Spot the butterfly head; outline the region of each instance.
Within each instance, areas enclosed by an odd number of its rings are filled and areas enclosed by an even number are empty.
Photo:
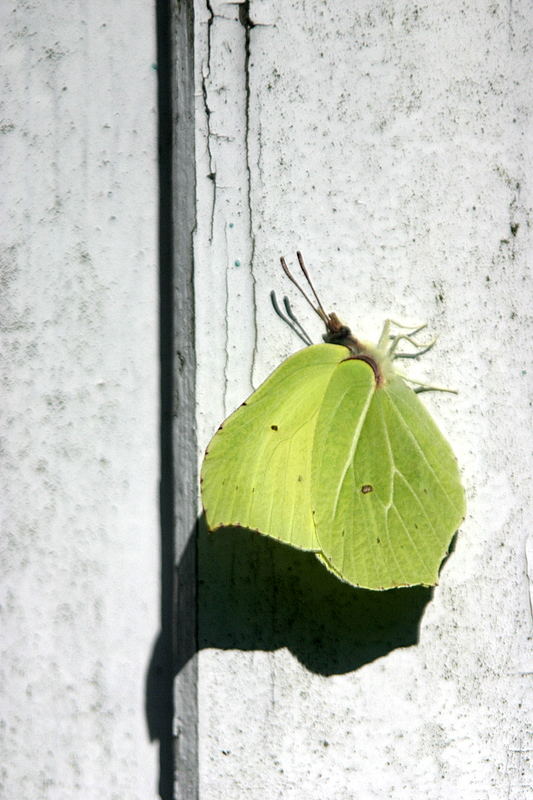
[[[335,313],[329,313],[324,320],[326,327],[326,332],[322,337],[325,343],[332,344],[343,345],[349,349],[353,355],[359,355],[364,349],[362,343],[353,336],[349,327],[342,322]]]

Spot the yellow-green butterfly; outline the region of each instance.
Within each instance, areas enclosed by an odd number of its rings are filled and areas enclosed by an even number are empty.
[[[413,391],[393,367],[395,358],[419,356],[433,345],[419,345],[413,337],[421,330],[390,336],[392,320],[386,322],[377,346],[357,340],[334,313],[326,314],[310,280],[300,252],[298,261],[316,300],[316,308],[281,259],[283,269],[326,325],[325,344],[311,345],[285,360],[267,379],[220,427],[207,448],[201,474],[203,505],[209,530],[230,526],[243,526],[300,549],[310,551],[337,577],[355,586],[378,590],[411,585],[435,585],[442,560],[465,513],[465,499],[454,454],[417,395],[430,388],[419,383]],[[405,339],[419,349],[411,353],[397,353],[397,345]],[[286,300],[289,325],[295,319]]]

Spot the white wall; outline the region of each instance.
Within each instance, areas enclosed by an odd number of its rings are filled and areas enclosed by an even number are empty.
[[[290,292],[299,315],[318,342],[321,326],[283,278],[277,258],[302,248],[328,309],[336,309],[363,337],[376,337],[384,317],[427,321],[440,342],[410,373],[460,390],[460,395],[423,395],[423,399],[455,447],[468,495],[468,515],[435,591],[407,590],[369,596],[343,587],[310,559],[251,535],[226,533],[200,536],[200,795],[203,800],[221,798],[320,800],[338,798],[451,798],[523,800],[532,787],[526,726],[531,622],[526,542],[532,523],[530,492],[531,278],[528,268],[531,155],[526,124],[530,95],[527,36],[532,14],[526,2],[417,3],[251,0],[249,17],[256,27],[243,25],[247,5],[196,1],[198,218],[196,253],[199,441],[202,449],[226,414],[300,344],[269,307],[269,291]]]
[[[147,798],[157,796],[157,750],[149,741],[144,716],[145,676],[159,622],[157,480],[158,476],[157,207],[156,93],[154,8],[141,0],[111,3],[97,2],[3,3],[0,15],[2,66],[1,154],[2,164],[1,344],[2,364],[1,436],[2,534],[0,795],[6,798]]]
[[[325,573],[314,560],[249,534],[200,532],[199,780],[201,800],[218,798],[469,798],[524,800],[531,784],[526,733],[531,613],[526,543],[532,520],[529,486],[531,279],[527,268],[529,187],[527,30],[532,18],[527,3],[426,4],[252,1],[249,6],[196,0],[197,227],[195,232],[199,455],[219,423],[299,343],[269,307],[269,291],[290,292],[277,259],[303,249],[327,307],[336,310],[363,336],[374,337],[386,315],[429,322],[440,343],[411,373],[460,389],[459,396],[422,396],[456,448],[468,494],[469,512],[436,591],[355,592]],[[103,2],[54,4],[6,3],[1,10],[2,93],[1,424],[2,539],[0,793],[7,798],[146,798],[157,796],[157,751],[149,741],[144,716],[146,672],[159,622],[157,255],[156,83],[153,4]],[[187,651],[177,682],[176,728],[187,742],[178,762],[177,795],[188,800],[194,783],[195,667]],[[322,331],[308,309],[292,294],[295,308],[317,342]]]

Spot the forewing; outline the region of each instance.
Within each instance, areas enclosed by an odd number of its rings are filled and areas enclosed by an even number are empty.
[[[329,384],[316,425],[311,484],[317,536],[326,565],[348,583],[372,589],[384,589],[415,584],[434,585],[437,581],[438,571],[453,535],[464,516],[464,494],[460,482],[456,460],[451,449],[415,393],[397,376],[383,388],[374,386],[369,400],[361,388],[361,370],[372,371],[364,362],[350,360],[340,364]],[[340,451],[343,457],[338,462],[333,456]],[[330,435],[334,424],[335,436]]]
[[[213,530],[223,526],[241,526],[255,530],[304,550],[317,550],[317,545],[310,500],[311,454],[317,415],[332,374],[337,364],[347,354],[344,347],[329,345],[315,345],[302,350],[282,363],[249,399],[224,422],[208,446],[202,469],[202,496],[208,527]]]

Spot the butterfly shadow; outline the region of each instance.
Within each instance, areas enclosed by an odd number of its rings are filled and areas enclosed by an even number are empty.
[[[192,549],[196,549],[198,568],[198,612],[197,649],[209,648],[271,651],[286,646],[307,669],[321,675],[341,674],[353,671],[397,648],[415,645],[418,641],[421,617],[434,592],[431,588],[415,587],[379,592],[354,588],[342,582],[324,568],[312,554],[299,551],[254,532],[241,528],[226,528],[213,533],[208,533],[203,516],[198,520],[197,533],[191,535],[178,569],[193,561]],[[178,672],[191,656],[190,647],[178,655]]]

